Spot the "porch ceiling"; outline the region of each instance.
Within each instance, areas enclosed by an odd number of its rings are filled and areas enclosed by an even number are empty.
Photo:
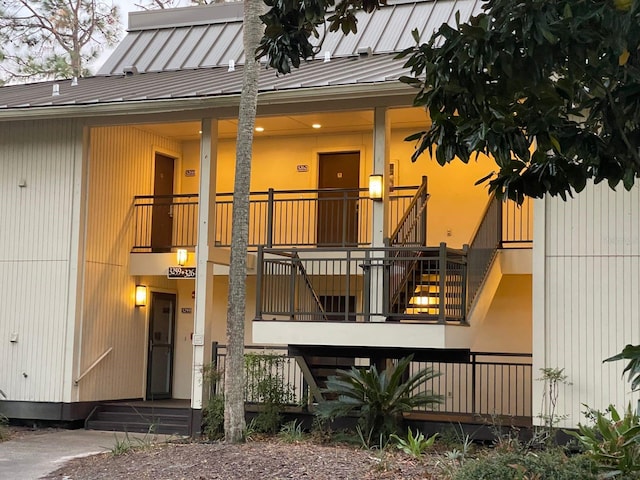
[[[256,137],[299,135],[315,133],[332,133],[362,131],[371,131],[373,127],[373,111],[331,112],[322,112],[298,115],[259,117],[256,122],[256,126],[264,128],[264,131],[255,133]],[[200,122],[180,122],[178,123],[159,123],[138,125],[139,128],[161,136],[179,141],[197,140],[200,136]],[[421,108],[397,108],[389,110],[389,116],[393,128],[405,128],[426,127],[428,120],[428,114]],[[237,133],[237,119],[225,119],[219,122],[218,131],[220,138],[235,138]],[[320,128],[314,128],[313,125],[320,125]]]

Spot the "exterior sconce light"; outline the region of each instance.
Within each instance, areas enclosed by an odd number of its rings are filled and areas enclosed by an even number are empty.
[[[178,249],[176,253],[176,260],[178,265],[181,266],[185,266],[187,262],[188,258],[188,251],[185,249]]]
[[[371,200],[381,201],[383,197],[383,175],[379,174],[374,174],[369,176],[369,196]]]
[[[147,300],[147,289],[145,285],[136,285],[135,290],[135,307],[142,307],[146,306]]]

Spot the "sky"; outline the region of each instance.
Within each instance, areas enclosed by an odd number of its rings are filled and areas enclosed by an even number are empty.
[[[128,23],[128,13],[134,11],[140,11],[141,9],[135,5],[136,3],[141,4],[150,3],[151,0],[110,0],[116,5],[120,7],[120,20],[122,24],[122,28],[123,32],[122,37],[126,34],[126,30]],[[109,49],[105,49],[100,55],[93,66],[89,66],[93,72],[99,70],[100,66],[105,62],[112,52],[113,48]],[[188,6],[191,4],[189,0],[175,0],[176,6]]]

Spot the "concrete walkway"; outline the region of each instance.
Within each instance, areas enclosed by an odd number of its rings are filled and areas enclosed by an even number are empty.
[[[125,438],[125,433],[79,430],[62,430],[57,432],[39,433],[31,433],[18,438],[0,443],[0,480],[35,480],[60,468],[65,462],[74,458],[110,451],[116,445],[116,437],[121,441]],[[166,441],[169,436],[163,435],[146,436],[142,434],[129,433],[129,439],[139,438],[148,441],[152,439],[155,443]]]

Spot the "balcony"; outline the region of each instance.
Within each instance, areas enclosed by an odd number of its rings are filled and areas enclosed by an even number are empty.
[[[466,326],[466,301],[467,269],[464,251],[452,249],[443,244],[438,248],[419,247],[292,249],[271,249],[260,247],[258,251],[256,318],[253,324],[254,341],[261,343],[281,343],[288,344],[434,348],[456,348],[462,340],[454,330]]]
[[[259,246],[275,247],[296,246],[348,247],[371,244],[371,202],[367,189],[346,190],[338,189],[312,190],[274,190],[250,192],[249,248],[255,252]],[[194,248],[197,243],[198,211],[198,194],[159,196],[142,195],[134,197],[134,237],[132,253],[157,253],[168,252],[175,248]],[[228,248],[231,244],[231,223],[233,211],[233,193],[220,193],[216,195],[215,212],[216,233],[215,246]],[[389,198],[389,230],[395,229],[420,187],[406,186],[393,189]]]

